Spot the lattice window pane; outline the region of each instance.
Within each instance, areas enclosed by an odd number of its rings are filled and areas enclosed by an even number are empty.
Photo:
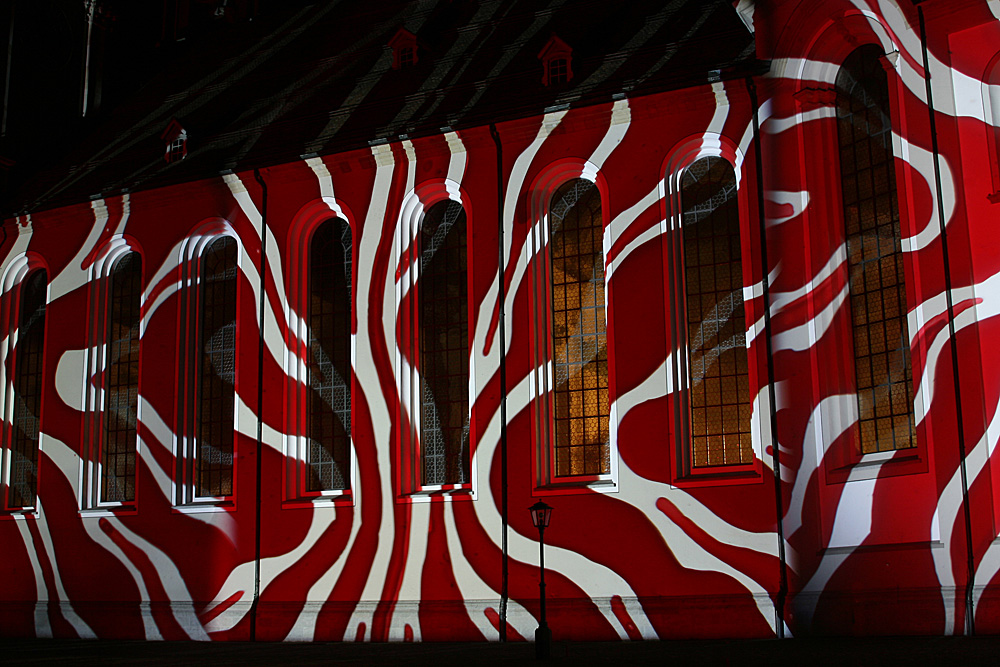
[[[423,483],[429,485],[465,483],[469,481],[469,380],[467,234],[465,211],[458,202],[439,202],[428,211],[421,225],[419,236],[420,263],[418,283],[418,323],[420,390],[421,394],[420,439]]]
[[[14,363],[15,367],[13,433],[9,467],[8,508],[32,507],[35,502],[37,487],[37,469],[43,383],[43,363],[47,276],[45,270],[38,270],[29,275],[21,287],[17,338]]]
[[[564,58],[554,58],[548,62],[548,83],[551,85],[565,83],[568,79],[568,61]]]
[[[554,434],[556,476],[610,474],[610,447],[608,381],[603,243],[603,224],[600,193],[591,181],[578,179],[565,183],[554,193],[550,215],[550,242],[551,298],[554,386]]]
[[[745,464],[753,462],[748,362],[742,272],[739,214],[735,173],[731,164],[720,157],[707,157],[699,160],[686,170],[682,179],[683,231],[687,317],[689,392],[691,411],[692,466],[696,467]]]
[[[135,470],[138,397],[140,305],[142,289],[142,259],[133,251],[117,261],[111,273],[107,320],[107,366],[105,385],[104,430],[101,457],[101,500],[108,502],[125,502],[135,500]]]
[[[878,47],[868,45],[855,50],[845,61],[837,76],[837,112],[843,199],[848,257],[851,318],[854,334],[855,376],[858,400],[859,423],[855,427],[855,438],[864,453],[895,450],[917,446],[912,404],[912,378],[900,228],[892,153],[888,82]]]
[[[350,488],[350,478],[348,473],[351,429],[351,306],[352,236],[350,226],[343,220],[337,219],[323,223],[315,232],[310,246],[309,263],[309,284],[308,435],[306,489],[311,492]]]
[[[416,60],[415,51],[414,47],[410,46],[404,46],[399,49],[399,68],[406,68],[414,65]]]
[[[237,277],[237,244],[233,238],[226,236],[215,240],[207,250],[202,260],[201,321],[201,346],[198,449],[196,459],[197,492],[199,496],[219,497],[231,495],[233,490],[234,415],[235,401],[235,360]]]

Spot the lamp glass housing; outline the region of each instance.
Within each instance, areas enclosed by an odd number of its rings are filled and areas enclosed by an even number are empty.
[[[546,528],[549,524],[553,508],[543,502],[539,501],[529,508],[533,524],[537,528]]]

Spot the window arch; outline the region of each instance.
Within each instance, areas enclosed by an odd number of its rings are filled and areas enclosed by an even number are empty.
[[[142,284],[142,258],[137,252],[128,252],[115,261],[109,277],[106,333],[106,379],[104,387],[103,434],[100,459],[101,480],[100,485],[100,502],[127,502],[135,500],[135,474],[137,439],[139,362]]]
[[[308,447],[305,453],[305,492],[310,493],[351,489],[350,467],[352,382],[351,338],[352,232],[346,221],[336,218],[321,223],[313,234],[309,247],[308,266],[308,353],[307,370],[309,393],[307,408]]]
[[[286,506],[329,506],[354,504],[352,489],[356,484],[357,462],[352,435],[353,386],[355,382],[353,332],[363,314],[353,311],[354,219],[346,205],[331,195],[304,203],[293,219],[289,232],[285,267],[289,313],[284,365],[287,407],[285,414],[283,500]]]
[[[721,157],[707,156],[699,159],[683,172],[681,184],[684,301],[688,405],[691,463],[692,468],[751,464],[754,459],[749,363],[746,339],[746,317],[743,296],[743,268],[736,172],[731,163]]]
[[[610,417],[602,206],[600,192],[593,181],[578,178],[565,183],[552,194],[549,216],[549,303],[551,359],[554,367],[552,432],[555,477],[595,476],[611,474]]]
[[[5,410],[10,424],[6,452],[8,459],[4,467],[7,490],[5,505],[10,510],[32,510],[36,504],[42,409],[44,341],[47,301],[47,273],[45,268],[33,268],[25,257],[17,267],[17,273],[23,275],[16,292],[16,311],[10,311],[11,326],[7,341],[13,341],[14,349],[7,352],[7,358],[12,359],[13,367],[8,367],[8,377],[13,377],[13,393],[9,396]]]
[[[135,481],[139,447],[137,427],[140,420],[139,379],[140,340],[142,333],[141,309],[143,297],[143,266],[142,257],[133,241],[117,234],[96,254],[90,267],[86,394],[84,419],[83,466],[83,485],[80,496],[81,510],[97,509],[111,505],[121,507],[136,501]]]
[[[466,484],[470,481],[469,319],[468,314],[467,223],[465,210],[460,202],[444,199],[428,209],[420,226],[417,241],[419,262],[417,282],[417,367],[419,375],[419,430],[421,481],[426,486]]]
[[[175,460],[175,504],[184,511],[214,511],[231,506],[236,492],[235,466],[239,413],[236,408],[239,294],[239,266],[243,252],[238,238],[225,220],[217,219],[206,222],[181,243],[180,284],[185,287],[179,291],[180,365]]]
[[[234,423],[235,404],[237,289],[237,243],[231,236],[221,236],[210,243],[201,259],[199,305],[200,323],[198,355],[197,446],[194,475],[196,496],[215,498],[233,495]]]
[[[464,203],[462,187],[452,180],[435,180],[421,184],[402,200],[394,247],[400,262],[396,275],[397,317],[396,325],[399,403],[398,417],[402,427],[398,430],[399,462],[397,480],[400,496],[421,502],[431,495],[475,498],[473,449],[476,438],[472,401],[475,391],[475,364],[471,353],[469,295],[471,258],[467,250],[470,214]]]
[[[836,77],[838,136],[844,220],[848,260],[850,302],[858,415],[854,438],[863,454],[916,447],[909,334],[906,320],[907,306],[892,140],[889,91],[882,50],[876,44],[860,46],[846,58]]]

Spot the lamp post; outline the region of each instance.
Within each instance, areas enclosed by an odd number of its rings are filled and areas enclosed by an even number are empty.
[[[546,609],[544,553],[544,530],[549,524],[553,508],[540,501],[529,508],[534,526],[539,530],[539,542],[540,556],[539,560],[540,578],[539,584],[540,596],[540,624],[535,633],[536,659],[547,659],[550,655],[551,632],[546,622]]]

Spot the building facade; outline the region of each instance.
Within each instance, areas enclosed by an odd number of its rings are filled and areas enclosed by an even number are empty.
[[[544,538],[549,624],[558,640],[796,636],[812,634],[951,634],[1000,632],[1000,453],[1000,358],[990,352],[1000,310],[996,246],[1000,204],[1000,2],[802,0],[722,5],[753,48],[690,81],[678,75],[652,90],[636,83],[531,110],[527,101],[469,121],[387,137],[372,118],[365,144],[331,150],[296,142],[300,158],[245,164],[195,178],[184,173],[214,149],[186,124],[184,103],[218,93],[211,80],[147,122],[165,180],[143,182],[147,167],[122,168],[117,192],[40,205],[4,221],[2,242],[3,404],[0,629],[3,635],[218,640],[530,640],[537,625],[539,536],[526,510],[539,499],[555,508]],[[582,92],[599,71],[570,39],[536,30],[523,41],[542,91]],[[376,77],[435,76],[435,56],[415,20],[389,32]],[[86,163],[99,179],[101,151],[126,151],[122,134]],[[222,69],[238,71],[261,53],[231,55]],[[665,9],[647,20],[681,21]]]

